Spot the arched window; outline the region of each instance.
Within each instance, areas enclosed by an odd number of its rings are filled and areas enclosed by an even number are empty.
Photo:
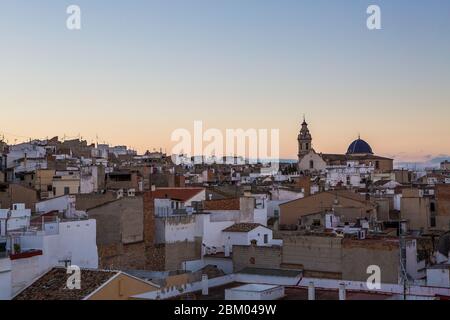
[[[314,169],[314,161],[312,160],[310,160],[310,169]]]

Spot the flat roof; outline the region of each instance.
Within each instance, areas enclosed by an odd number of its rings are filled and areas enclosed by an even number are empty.
[[[446,264],[448,263],[444,264],[439,264],[428,267],[427,269],[450,269],[450,264]]]
[[[245,285],[229,289],[227,290],[237,291],[256,292],[262,292],[266,291],[280,287],[281,286],[276,285],[256,284],[247,284]]]
[[[267,276],[288,277],[297,277],[301,275],[302,275],[303,271],[301,270],[282,269],[278,269],[258,268],[247,267],[236,273],[244,274],[261,275]]]

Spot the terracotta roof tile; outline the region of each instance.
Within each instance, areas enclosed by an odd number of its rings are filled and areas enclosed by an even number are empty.
[[[53,268],[17,295],[13,300],[82,300],[118,273],[118,271],[111,271],[93,270],[81,269],[81,290],[71,290],[67,288],[67,280],[70,275],[67,272],[65,268]]]
[[[201,192],[205,190],[204,188],[158,188],[154,191],[150,191],[151,197],[155,199],[159,199],[157,198],[163,199],[165,198],[176,199],[184,202],[189,200]]]
[[[206,210],[240,210],[240,199],[238,198],[230,198],[228,199],[213,200],[205,201],[203,203],[203,209]]]
[[[253,230],[262,225],[257,223],[237,223],[223,230],[223,232],[248,232]]]

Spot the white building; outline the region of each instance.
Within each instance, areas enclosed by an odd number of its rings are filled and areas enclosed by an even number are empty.
[[[25,204],[13,204],[13,210],[5,209],[0,209],[0,236],[5,237],[9,231],[15,231],[25,229],[29,226],[30,222],[31,214],[31,210],[25,208]]]
[[[99,191],[99,180],[98,182],[99,174],[99,170],[98,166],[94,165],[90,165],[92,166],[85,166],[80,168],[80,193],[83,194],[87,194],[97,192]]]
[[[36,212],[40,214],[45,214],[54,211],[56,211],[64,216],[64,217],[69,219],[86,217],[86,213],[83,211],[76,210],[76,195],[65,195],[49,199],[36,203]]]
[[[36,223],[30,221],[30,210],[21,205],[14,205],[12,210],[1,210],[0,215],[0,271],[4,269],[4,274],[0,272],[0,288],[7,287],[9,281],[11,289],[8,293],[0,292],[0,298],[9,298],[29,284],[36,278],[56,266],[63,266],[71,264],[86,268],[98,268],[98,257],[96,241],[96,220],[71,220],[62,222],[56,217],[46,217]]]
[[[263,246],[282,245],[282,240],[273,240],[273,231],[266,227],[256,223],[237,223],[223,230],[222,231],[223,242],[225,247],[225,256],[232,252],[232,247],[235,245],[250,245],[252,241],[256,241],[256,246]]]
[[[279,285],[257,284],[247,284],[245,285],[225,290],[225,300],[256,300],[260,301],[265,300],[276,300],[284,297],[284,287]]]
[[[450,265],[448,264],[439,264],[432,267],[428,268],[427,268],[426,272],[427,276],[427,286],[435,287],[450,288]]]
[[[363,181],[370,178],[371,174],[375,169],[375,165],[369,166],[371,165],[361,164],[357,161],[347,161],[347,165],[339,165],[327,166],[326,171],[326,186],[334,187],[340,184],[344,186],[351,187],[358,187],[365,186]]]
[[[44,147],[29,143],[22,143],[16,145],[10,146],[9,151],[7,158],[7,166],[12,168],[15,164],[15,161],[19,159],[29,158],[30,159],[40,159],[45,158],[46,153],[46,149]]]

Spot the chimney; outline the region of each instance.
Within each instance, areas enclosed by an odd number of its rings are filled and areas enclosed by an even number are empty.
[[[202,276],[202,282],[201,280],[202,288],[202,295],[206,296],[206,294],[207,296],[209,292],[208,281],[208,275],[204,274]]]
[[[308,289],[308,300],[315,300],[315,289],[314,282],[311,281],[309,284]]]
[[[345,283],[341,283],[339,286],[339,300],[346,300],[346,288]]]

